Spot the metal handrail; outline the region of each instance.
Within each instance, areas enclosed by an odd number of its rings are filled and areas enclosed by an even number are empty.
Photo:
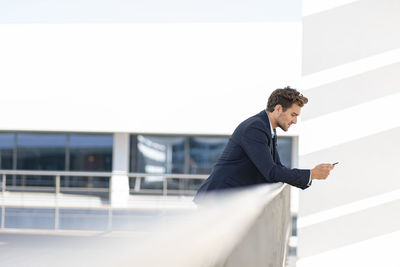
[[[140,173],[108,172],[97,172],[75,171],[48,171],[26,170],[0,170],[0,175],[4,174],[7,175],[26,175],[49,176],[83,176],[88,177],[92,176],[103,177],[109,177],[116,173],[129,176],[133,178],[140,177],[156,176],[168,178],[185,179],[205,179],[209,176],[205,174],[178,174],[168,173],[164,174],[160,173]]]
[[[154,174],[148,173],[128,173],[127,176],[130,177],[134,178],[139,177],[156,176],[168,178],[187,179],[207,179],[208,175],[202,174],[177,174],[169,173],[165,174],[155,173]]]
[[[0,170],[0,176],[1,174],[10,175],[27,175],[48,176],[91,176],[104,177],[108,177],[112,176],[112,172],[93,172],[73,171],[47,171],[27,170]]]
[[[129,192],[132,193],[145,192],[140,188],[142,178],[151,177],[160,177],[163,181],[162,195],[167,195],[168,188],[167,183],[167,179],[180,179],[181,181],[185,180],[194,179],[202,180],[206,179],[209,175],[197,174],[177,174],[169,173],[165,174],[155,173],[130,173],[117,171],[113,172],[94,172],[72,171],[48,171],[26,170],[0,170],[0,175],[2,178],[2,189],[4,192],[6,187],[12,190],[20,188],[27,190],[37,189],[39,191],[45,191],[54,187],[52,186],[47,187],[39,186],[6,186],[5,179],[6,181],[6,175],[40,176],[55,176],[55,184],[54,189],[57,195],[60,193],[61,189],[70,191],[73,190],[85,191],[85,187],[61,187],[60,179],[65,176],[80,177],[105,177],[110,179],[114,175],[126,175],[130,179],[136,179],[136,184],[134,189],[130,189]],[[179,192],[184,192],[182,184],[181,182]],[[157,194],[160,190],[155,189],[153,192]],[[111,182],[107,191],[111,191]],[[100,190],[90,188],[92,192]],[[175,192],[177,190],[168,190],[171,192]],[[152,191],[146,190],[147,193]],[[194,191],[188,190],[192,193]]]
[[[208,175],[202,174],[178,174],[168,173],[164,174],[160,173],[133,173],[117,171],[113,172],[97,172],[75,171],[49,171],[27,170],[0,170],[0,175],[2,178],[2,188],[4,192],[6,185],[5,183],[6,175],[38,176],[55,176],[55,190],[58,195],[60,192],[61,188],[65,188],[62,190],[68,190],[72,188],[76,190],[84,191],[85,187],[61,187],[60,180],[61,177],[69,176],[76,177],[105,177],[110,179],[114,175],[124,175],[131,179],[136,179],[136,184],[134,189],[130,189],[130,192],[137,192],[141,191],[140,186],[142,178],[151,177],[159,177],[163,179],[163,183],[162,194],[167,195],[168,188],[167,187],[167,179],[172,179],[189,180],[193,179],[204,180],[208,177]],[[53,188],[53,186],[46,187],[40,186],[7,186],[7,188],[14,190],[21,188],[28,190],[36,189],[39,191],[45,191],[49,189]],[[109,183],[109,191],[111,191],[111,183]],[[154,193],[158,192],[160,190],[154,190]],[[182,192],[183,191],[182,187],[179,191]],[[91,191],[99,191],[94,189]],[[170,190],[171,193],[175,190]]]

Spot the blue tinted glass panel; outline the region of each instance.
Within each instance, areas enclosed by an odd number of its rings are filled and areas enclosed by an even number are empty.
[[[14,134],[12,133],[0,133],[0,169],[12,169],[13,152],[14,142]]]
[[[112,171],[112,161],[113,139],[113,135],[95,134],[70,134],[70,170],[75,171]]]
[[[113,136],[110,134],[70,134],[70,147],[73,148],[98,148],[100,147],[109,149],[109,148],[113,146]]]
[[[66,140],[66,134],[44,134],[17,133],[17,169],[26,170],[65,170],[65,162]]]
[[[54,209],[34,208],[13,207],[9,207],[5,209],[5,228],[40,229],[54,229],[55,213]]]
[[[131,160],[136,160],[136,164],[130,164],[132,165],[136,165],[136,172],[153,173],[184,173],[185,149],[185,137],[169,137],[149,136],[137,135],[137,147],[131,147]],[[132,156],[132,154],[136,154],[136,156]]]
[[[191,137],[189,141],[190,147],[190,153],[189,166],[191,174],[209,174],[222,152],[228,142],[228,138],[214,137]]]
[[[292,138],[284,137],[278,137],[277,143],[277,147],[279,155],[281,162],[285,167],[290,168],[291,168],[292,154]]]

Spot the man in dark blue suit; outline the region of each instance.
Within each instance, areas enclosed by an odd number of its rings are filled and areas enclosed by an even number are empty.
[[[287,131],[291,125],[296,123],[302,107],[308,102],[308,99],[302,95],[296,90],[289,87],[282,89],[276,89],[271,95],[268,100],[267,109],[245,120],[236,128],[223,152],[215,165],[211,174],[208,179],[204,182],[198,191],[194,201],[199,203],[206,192],[224,189],[247,186],[264,183],[271,183],[282,182],[304,189],[310,187],[312,179],[326,179],[330,172],[334,166],[331,164],[321,164],[312,169],[290,169],[283,166],[280,160],[276,145],[276,128],[278,127],[285,131]]]

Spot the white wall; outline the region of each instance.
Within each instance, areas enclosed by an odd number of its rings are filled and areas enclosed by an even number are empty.
[[[0,5],[0,23],[103,23],[172,22],[232,22],[301,21],[301,1],[297,0],[216,0],[145,0],[131,0],[127,1],[121,0],[54,0],[50,1],[44,0],[27,1],[23,0],[1,0]]]
[[[264,108],[270,92],[275,88],[287,85],[297,86],[300,77],[301,55],[301,22],[202,23],[182,23],[83,24],[0,24],[0,69],[1,111],[0,130],[77,131],[222,134],[230,134],[240,121]]]
[[[400,148],[400,122],[397,109],[400,98],[400,37],[398,33],[400,29],[400,2],[395,0],[386,0],[336,1],[336,5],[332,5],[332,1],[318,1],[306,0],[303,21],[303,82],[305,93],[310,99],[310,104],[303,114],[303,122],[300,132],[300,166],[315,165],[322,162],[340,162],[327,181],[314,181],[312,187],[300,193],[298,254],[300,259],[297,266],[398,266],[398,258],[393,248],[397,246],[400,227],[400,172],[397,168]]]

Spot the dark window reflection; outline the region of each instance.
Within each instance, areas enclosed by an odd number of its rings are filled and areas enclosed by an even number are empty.
[[[17,133],[17,169],[22,170],[64,170],[65,168],[66,134],[45,134]],[[14,175],[12,182],[13,185],[31,186],[35,186],[39,185],[44,186],[54,186],[55,182],[54,177],[44,176],[19,176],[16,180]]]
[[[0,169],[11,169],[13,168],[12,164],[13,156],[14,138],[14,134],[12,133],[0,133]]]
[[[112,165],[113,135],[87,134],[70,134],[70,138],[69,142],[70,146],[70,171],[112,171]],[[106,177],[65,177],[62,181],[62,186],[73,187],[105,188],[109,188],[109,179]]]
[[[24,170],[64,170],[65,168],[66,134],[39,134],[17,133],[17,169]]]
[[[71,134],[69,142],[70,144],[70,171],[111,171],[112,165],[112,158],[113,136],[111,135],[80,134]]]
[[[291,168],[292,150],[292,138],[284,137],[278,137],[277,143],[277,147],[279,154],[281,162],[285,167],[290,168]]]
[[[228,138],[223,138],[199,137],[192,137],[189,139],[190,151],[190,162],[189,160],[190,172],[192,174],[210,174],[213,167],[228,142]]]

